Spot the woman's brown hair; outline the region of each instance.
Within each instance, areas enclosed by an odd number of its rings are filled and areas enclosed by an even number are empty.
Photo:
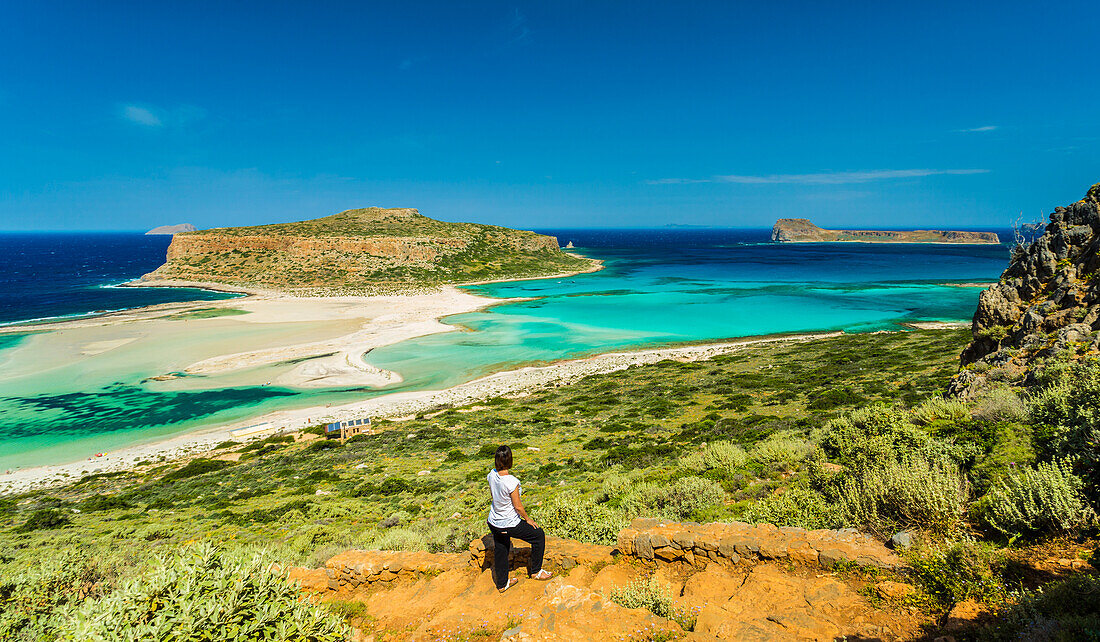
[[[506,445],[500,445],[496,451],[495,456],[495,471],[509,470],[512,466],[513,462],[513,456],[510,447]]]

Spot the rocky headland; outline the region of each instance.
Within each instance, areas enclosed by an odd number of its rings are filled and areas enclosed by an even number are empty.
[[[173,235],[181,233],[198,231],[194,225],[187,223],[182,223],[182,224],[158,226],[146,232],[145,235]]]
[[[963,370],[954,381],[953,390],[960,394],[971,394],[992,378],[1027,384],[1032,377],[1031,362],[1061,352],[1076,356],[1097,351],[1100,345],[1100,281],[1097,277],[1100,263],[1100,187],[1099,183],[1090,188],[1082,199],[1065,207],[1056,207],[1043,233],[1033,241],[1016,247],[1009,265],[996,284],[982,292],[972,324],[973,340],[962,353]]]
[[[988,232],[929,230],[895,231],[881,230],[830,230],[821,228],[804,218],[784,218],[777,221],[772,228],[772,242],[862,242],[885,243],[946,243],[969,244],[996,244],[1001,242],[996,233]]]
[[[180,285],[200,283],[303,294],[367,294],[443,284],[544,276],[595,270],[596,262],[563,252],[554,237],[490,225],[442,222],[423,216],[414,208],[370,208],[347,210],[331,216],[299,222],[245,227],[223,228],[176,234],[168,250],[166,263],[141,279],[144,285]]]

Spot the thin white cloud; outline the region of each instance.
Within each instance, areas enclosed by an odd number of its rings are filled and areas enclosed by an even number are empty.
[[[849,171],[797,174],[741,175],[719,175],[705,179],[679,178],[665,178],[648,180],[644,183],[654,185],[704,183],[765,184],[838,185],[842,184],[865,183],[874,181],[942,175],[966,175],[988,173],[989,169],[881,169],[879,170]]]
[[[181,127],[204,118],[207,113],[205,109],[192,105],[181,105],[171,108],[165,108],[130,103],[120,105],[120,115],[126,121],[151,128]]]
[[[645,184],[654,185],[684,184],[705,183],[714,182],[710,179],[700,179],[678,178],[663,178],[661,179],[651,179],[643,181]]]
[[[988,169],[905,169],[901,170],[883,169],[881,170],[852,171],[800,174],[744,175],[733,175],[715,176],[716,181],[720,182],[746,184],[841,184],[862,183],[881,180],[921,177],[937,175],[965,175],[987,173]]]
[[[967,128],[955,130],[956,132],[967,133],[987,132],[997,130],[999,127],[995,125],[987,125],[983,126],[971,128]]]
[[[164,124],[162,120],[148,108],[131,104],[122,106],[122,116],[131,122],[150,127],[162,127]]]

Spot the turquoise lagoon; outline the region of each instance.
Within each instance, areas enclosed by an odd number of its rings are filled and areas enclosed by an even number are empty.
[[[5,365],[14,350],[34,350],[34,336],[0,338],[0,469],[76,460],[97,452],[157,440],[198,428],[238,421],[276,409],[342,403],[392,392],[446,387],[503,369],[618,350],[770,334],[836,330],[858,332],[902,328],[908,322],[970,320],[981,288],[959,286],[996,280],[1009,257],[1006,245],[976,246],[839,244],[770,245],[763,230],[556,230],[560,242],[572,241],[582,253],[605,261],[604,271],[570,277],[470,286],[470,290],[494,298],[531,298],[445,319],[460,331],[433,335],[375,349],[366,357],[371,364],[399,372],[405,381],[385,389],[300,390],[272,387],[247,387],[160,392],[142,380],[158,372],[155,363],[119,372],[92,372],[80,377],[5,377]]]

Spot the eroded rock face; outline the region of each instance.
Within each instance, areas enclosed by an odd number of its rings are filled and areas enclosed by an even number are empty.
[[[890,231],[884,230],[830,230],[821,228],[804,218],[778,219],[773,227],[772,234],[772,242],[827,242],[850,241],[886,243],[1000,243],[997,234],[989,232],[931,230]]]
[[[733,590],[725,600],[701,608],[694,632],[686,638],[693,641],[710,640],[810,640],[831,641],[844,637],[860,639],[905,639],[910,631],[884,613],[869,608],[864,598],[846,584],[833,577],[795,577],[774,566],[762,565],[753,570],[740,586],[729,585]]]
[[[951,391],[960,396],[972,394],[986,384],[991,374],[997,379],[1028,384],[1028,365],[1033,359],[1066,350],[1079,354],[1097,349],[1100,343],[1100,273],[1100,187],[1099,183],[1091,187],[1083,199],[1066,207],[1056,207],[1042,236],[1016,251],[998,283],[982,293],[972,324],[973,340],[962,353],[962,365],[967,368],[952,383]]]
[[[830,570],[839,562],[853,563],[859,566],[893,569],[904,567],[904,561],[876,539],[851,529],[833,530],[809,530],[792,527],[778,527],[768,524],[753,525],[739,522],[699,524],[674,522],[651,519],[636,519],[618,536],[618,550],[643,562],[652,561],[658,565],[680,563],[704,569],[711,561],[734,565],[751,566],[761,561],[780,561]]]

